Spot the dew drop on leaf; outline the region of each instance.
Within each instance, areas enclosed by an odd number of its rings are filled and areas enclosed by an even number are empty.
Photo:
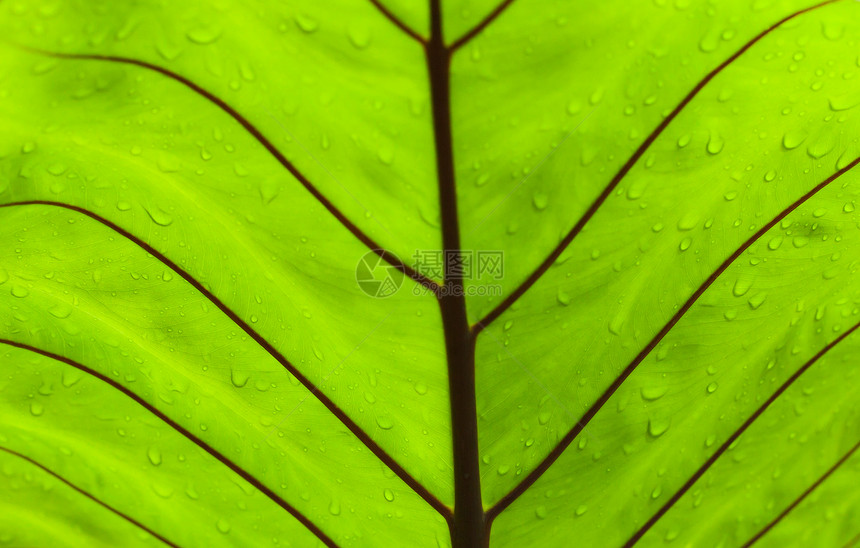
[[[173,223],[173,219],[170,215],[165,212],[160,208],[156,206],[152,206],[144,208],[145,209],[152,221],[156,224],[160,226],[168,226]]]
[[[11,289],[11,293],[14,297],[21,298],[26,298],[29,294],[29,290],[22,286],[17,285],[13,285]]]
[[[653,418],[648,420],[648,434],[652,437],[656,438],[664,434],[668,430],[670,425],[670,421],[666,419],[655,419]]]
[[[565,292],[560,290],[557,295],[557,299],[558,303],[564,306],[568,306],[570,304],[571,300],[570,296]]]
[[[640,394],[643,400],[648,401],[655,401],[659,399],[663,396],[668,392],[668,387],[644,387],[640,389]]]
[[[51,315],[59,319],[64,319],[69,317],[72,311],[71,307],[63,303],[59,303],[61,304],[54,305],[49,311]]]
[[[773,250],[777,250],[781,245],[784,239],[782,235],[779,235],[774,237],[769,241],[767,245],[768,249]]]
[[[235,369],[231,367],[231,382],[236,388],[241,388],[247,385],[249,379],[249,375],[247,372]]]
[[[299,14],[295,16],[294,20],[298,28],[303,32],[309,34],[314,32],[318,30],[319,26],[318,22],[314,19],[306,15]]]
[[[41,403],[37,402],[31,402],[30,407],[30,413],[34,416],[39,416],[43,415],[44,411],[44,407]]]
[[[213,43],[219,39],[222,33],[222,29],[216,25],[211,26],[202,26],[191,29],[186,33],[186,37],[192,42],[196,44],[205,45]]]
[[[707,144],[706,149],[709,154],[714,155],[719,154],[723,149],[724,145],[724,141],[720,135],[716,132],[712,132],[710,136]]]
[[[792,150],[800,146],[805,140],[807,136],[805,132],[799,131],[789,131],[784,135],[783,140],[783,144],[784,148],[788,150]]]
[[[150,447],[147,452],[148,458],[152,465],[157,466],[162,465],[162,457],[161,453],[159,449],[155,447]]]
[[[745,295],[749,290],[751,286],[751,282],[745,279],[739,278],[735,283],[733,287],[732,292],[735,297],[739,297]]]

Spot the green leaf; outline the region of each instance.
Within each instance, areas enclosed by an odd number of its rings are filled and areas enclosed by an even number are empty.
[[[847,0],[580,2],[524,0],[334,0],[327,2],[12,0],[0,4],[5,41],[0,47],[0,319],[0,545],[341,546],[554,546],[711,545],[849,545],[858,539],[860,442],[855,330],[860,326],[858,178],[860,4]],[[471,262],[472,271],[454,276],[447,260]]]

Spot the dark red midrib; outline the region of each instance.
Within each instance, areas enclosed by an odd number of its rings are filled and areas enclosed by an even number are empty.
[[[528,474],[513,490],[499,500],[488,512],[490,522],[539,479],[542,474],[556,461],[596,414],[646,357],[687,312],[699,298],[735,260],[764,234],[779,223],[784,218],[829,184],[860,163],[860,156],[835,173],[791,204],[778,215],[749,238],[716,269],[689,298],[669,321],[639,353],[556,446],[533,471]]]
[[[327,198],[264,136],[260,130],[241,114],[221,99],[188,79],[163,67],[135,59],[113,56],[90,54],[73,54],[47,51],[28,47],[22,48],[38,54],[65,59],[105,61],[131,65],[151,70],[182,84],[218,107],[236,121],[250,134],[331,214],[356,238],[390,265],[402,270],[409,278],[434,291],[437,286],[436,282],[424,276],[402,261],[394,254],[386,250],[356,225],[336,206]]]
[[[561,255],[603,204],[634,165],[674,119],[710,81],[755,44],[774,30],[795,17],[840,0],[827,0],[823,2],[788,15],[753,38],[727,59],[704,77],[651,133],[616,174],[575,225],[533,273],[498,305],[490,312],[473,326],[473,333],[478,334],[503,313],[529,289],[533,286]]]
[[[451,510],[439,500],[414,478],[389,455],[342,410],[263,337],[190,274],[152,246],[119,226],[95,213],[80,207],[58,202],[36,200],[4,204],[0,204],[0,208],[34,205],[42,205],[58,207],[77,212],[101,223],[140,247],[175,272],[204,296],[228,317],[300,382],[314,396],[378,458],[426,502],[444,517],[450,516]]]
[[[299,511],[267,487],[258,479],[208,444],[149,403],[139,395],[107,376],[66,357],[25,344],[7,339],[0,338],[0,343],[39,354],[70,366],[98,379],[119,391],[134,401],[184,437],[199,447],[245,480],[294,517],[328,547],[337,548],[337,544],[318,527]]]
[[[378,11],[403,32],[413,39],[417,41],[422,45],[426,43],[426,39],[408,26],[402,21],[389,9],[379,0],[369,0],[376,7]]]
[[[814,364],[828,352],[853,333],[860,327],[860,323],[856,323],[832,342],[828,344],[803,365],[774,392],[714,453],[652,517],[624,544],[624,548],[629,548],[635,545],[688,491],[750,426],[798,379]]]
[[[161,542],[173,548],[181,548],[177,545],[129,515],[121,511],[114,508],[90,493],[75,485],[61,476],[33,459],[6,447],[0,446],[1,451],[23,460],[40,469],[80,494],[106,509],[121,518],[137,527],[157,539]]]
[[[446,349],[451,419],[452,453],[454,481],[454,511],[448,523],[453,548],[473,548],[484,544],[484,513],[481,496],[475,379],[474,342],[469,326],[462,278],[450,278],[446,272],[445,288],[449,290],[446,294],[437,293]],[[424,48],[431,92],[431,103],[443,250],[447,253],[461,254],[460,234],[451,122],[450,71],[450,53],[443,43],[441,0],[430,0],[430,39]]]
[[[782,512],[752,538],[743,545],[743,548],[747,548],[759,540],[793,510],[809,495],[823,483],[848,460],[860,447],[860,441],[859,441],[845,454],[826,472],[815,482],[810,486]]]

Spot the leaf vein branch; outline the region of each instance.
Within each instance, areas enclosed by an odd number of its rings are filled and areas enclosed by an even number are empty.
[[[664,326],[627,366],[573,427],[533,471],[528,474],[518,485],[496,503],[488,512],[489,519],[492,520],[537,481],[561,455],[644,359],[689,310],[699,298],[740,255],[783,219],[831,183],[860,163],[860,156],[846,166],[833,174],[791,204],[749,238],[722,263],[696,290]]]
[[[333,216],[356,238],[390,265],[402,270],[408,277],[425,287],[435,291],[437,286],[436,282],[426,277],[402,261],[394,254],[387,251],[353,222],[302,173],[284,155],[255,125],[223,100],[190,80],[163,67],[135,59],[116,56],[89,54],[73,54],[47,51],[23,46],[18,46],[24,50],[43,55],[63,59],[100,61],[127,64],[154,71],[183,85],[215,105],[237,122],[258,142]]]
[[[180,547],[129,515],[109,505],[90,493],[79,487],[74,484],[35,460],[9,448],[0,446],[0,451],[23,460],[40,469],[85,497],[149,534],[163,543],[174,548]]]
[[[87,209],[59,202],[45,201],[41,200],[0,204],[0,208],[37,205],[59,207],[80,213],[104,225],[135,244],[150,254],[185,280],[210,301],[291,374],[308,390],[351,432],[381,461],[387,466],[405,483],[441,515],[447,518],[450,514],[450,509],[431,493],[382,448],[332,400],[322,392],[318,388],[311,380],[302,373],[279,351],[199,281],[169,258],[141,239],[112,222]]]
[[[650,519],[624,544],[624,548],[629,548],[635,545],[680,499],[716,462],[729,448],[776,400],[816,362],[837,345],[853,333],[860,327],[860,323],[856,323],[850,328],[822,349],[803,365],[790,377],[730,436],[726,440],[714,453]]]
[[[840,0],[828,0],[790,14],[761,32],[745,44],[731,56],[706,75],[659,124],[647,137],[611,180],[582,216],[542,263],[507,297],[483,318],[473,325],[473,331],[476,335],[501,315],[543,276],[575,238],[613,192],[619,183],[668,126],[709,82],[764,37],[787,22],[803,14]]]

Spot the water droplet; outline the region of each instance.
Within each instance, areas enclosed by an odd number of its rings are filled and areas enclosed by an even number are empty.
[[[760,293],[751,297],[748,301],[750,307],[755,310],[759,308],[763,304],[766,299],[766,293]]]
[[[547,516],[547,511],[545,507],[546,506],[540,505],[542,506],[538,506],[535,510],[535,514],[537,518],[541,519],[545,519]]]
[[[297,14],[294,19],[296,24],[300,30],[308,34],[312,33],[318,30],[319,26],[318,22],[314,19],[308,16],[301,14]]]
[[[560,290],[559,291],[557,295],[557,302],[564,306],[568,306],[570,304],[571,300],[570,296],[565,292]]]
[[[41,403],[37,402],[31,402],[30,407],[30,411],[33,416],[39,416],[43,415],[44,411],[44,407]]]
[[[386,415],[379,415],[376,419],[377,424],[381,429],[385,430],[389,430],[393,428],[394,423],[391,417]]]
[[[219,39],[222,33],[222,29],[216,25],[211,26],[203,26],[192,29],[187,32],[186,36],[191,42],[202,45],[205,45],[213,43]]]
[[[60,303],[53,306],[49,311],[51,315],[57,318],[62,319],[68,318],[72,312],[72,308],[70,306],[63,303]]]
[[[386,488],[385,490],[384,488],[383,494],[384,498],[389,502],[393,502],[395,497],[394,494],[390,489]]]
[[[717,390],[718,386],[716,382],[713,382],[708,385],[706,389],[708,393],[713,393]]]
[[[751,286],[751,282],[747,280],[739,278],[735,283],[733,287],[732,292],[735,297],[739,297],[742,296],[748,292]]]
[[[173,218],[169,214],[165,212],[161,209],[157,207],[146,207],[145,209],[148,214],[154,223],[160,226],[168,226],[172,224]]]
[[[683,231],[687,231],[691,230],[696,227],[701,217],[697,213],[688,212],[679,220],[677,226],[678,230]]]
[[[575,515],[577,516],[581,516],[586,513],[588,509],[586,505],[579,505],[575,510]]]
[[[714,155],[719,154],[722,150],[724,146],[724,140],[715,132],[711,132],[706,148],[708,153]]]
[[[235,369],[231,367],[231,382],[235,387],[240,388],[246,386],[249,380],[249,375],[247,372]]]
[[[428,393],[428,388],[426,384],[422,382],[415,382],[414,387],[415,391],[420,395],[424,395]]]
[[[655,419],[651,418],[653,419],[649,419],[648,426],[648,434],[653,437],[656,438],[662,435],[669,429],[670,423],[669,419]]]
[[[29,294],[29,290],[23,286],[13,285],[11,289],[11,293],[14,297],[21,298],[26,298]]]
[[[147,454],[149,460],[154,466],[158,466],[162,464],[162,457],[161,453],[159,449],[155,447],[149,447]]]
[[[790,150],[795,149],[803,143],[807,137],[807,133],[797,130],[786,132],[783,138],[783,145],[785,149]]]
[[[382,163],[386,165],[390,165],[393,163],[395,156],[394,150],[389,147],[382,147],[378,152],[378,158]]]
[[[371,41],[371,36],[368,29],[364,27],[352,26],[348,29],[348,37],[353,46],[361,50],[366,49],[369,45]]]
[[[541,193],[534,194],[532,202],[535,209],[539,211],[543,211],[548,205],[548,195]]]
[[[781,245],[784,239],[782,235],[779,235],[774,237],[769,241],[767,245],[770,250],[777,250]]]
[[[659,399],[663,396],[668,392],[668,387],[644,387],[640,389],[640,394],[643,400],[648,401],[654,401]]]
[[[231,529],[231,524],[222,518],[219,518],[216,524],[217,529],[220,533],[225,534],[229,533]]]
[[[329,506],[329,512],[333,515],[338,517],[341,513],[341,507],[339,503],[335,501],[332,501]]]

